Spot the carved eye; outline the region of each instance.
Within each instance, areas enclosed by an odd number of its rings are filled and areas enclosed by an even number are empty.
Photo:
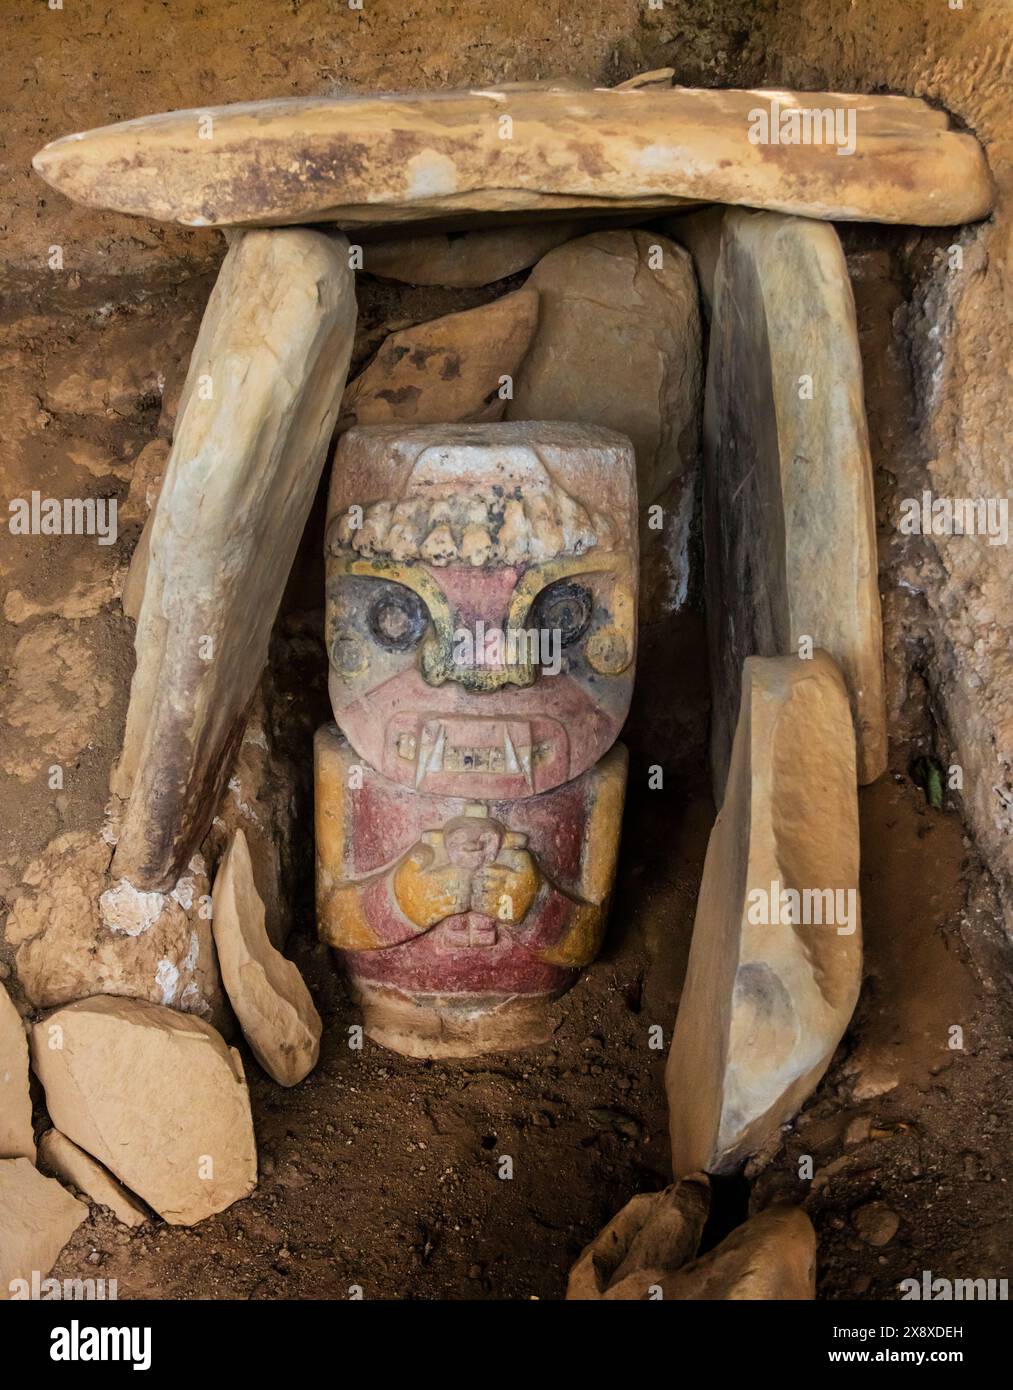
[[[544,589],[538,596],[535,607],[535,624],[540,629],[559,632],[562,645],[567,646],[577,642],[587,631],[593,612],[593,600],[591,592],[586,586],[568,580],[560,580]]]
[[[407,651],[417,644],[428,626],[428,611],[422,599],[411,589],[395,583],[384,583],[381,592],[370,603],[367,620],[370,631],[381,646],[390,651]]]

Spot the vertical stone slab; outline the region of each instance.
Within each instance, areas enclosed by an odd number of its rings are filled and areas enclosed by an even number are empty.
[[[265,662],[270,631],[317,486],[346,377],[356,318],[353,280],[344,239],[301,228],[247,232],[233,240],[207,307],[183,392],[174,443],[151,532],[151,556],[135,641],[137,659],[121,759],[112,779],[113,791],[130,796],[115,857],[114,873],[146,889],[170,888],[205,833],[223,790],[255,687]]]
[[[818,651],[811,660],[750,658],[744,665],[740,714],[725,797],[709,841],[687,969],[666,1071],[675,1177],[700,1170],[715,1174],[732,1171],[795,1114],[825,1071],[854,1010],[861,983],[861,943],[858,894],[859,836],[853,731],[844,683],[830,656]]]
[[[873,492],[854,304],[844,256],[835,229],[825,224],[778,214],[727,211],[716,272],[704,416],[704,512],[707,604],[713,708],[711,752],[716,801],[723,793],[739,705],[740,675],[745,657],[788,655],[807,637],[835,657],[847,684],[858,742],[857,780],[870,783],[886,769],[887,750]]]

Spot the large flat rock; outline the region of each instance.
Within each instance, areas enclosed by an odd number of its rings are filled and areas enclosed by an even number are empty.
[[[210,298],[187,374],[172,450],[150,534],[150,556],[135,638],[137,656],[122,755],[112,781],[113,791],[130,798],[116,850],[114,873],[142,889],[170,889],[206,832],[224,788],[266,654],[270,632],[318,484],[347,371],[356,316],[353,281],[344,240],[303,228],[247,233],[233,240]]]
[[[803,638],[833,655],[847,682],[858,742],[858,780],[869,783],[885,770],[887,753],[881,624],[872,479],[854,304],[844,256],[834,228],[808,220],[735,209],[726,214],[715,277],[704,415],[704,511],[707,607],[713,704],[711,750],[716,802],[720,805],[739,708],[740,675],[745,657],[795,654]]]
[[[858,890],[859,836],[853,731],[844,683],[831,658],[819,651],[811,658],[749,658],[743,671],[741,707],[725,798],[709,840],[686,974],[666,1069],[674,1174],[726,1173],[734,1170],[791,1119],[823,1075],[851,1017],[861,984],[861,935]]]
[[[993,188],[983,153],[973,137],[950,129],[946,114],[910,97],[677,88],[650,85],[624,90],[497,87],[476,91],[283,99],[154,115],[61,138],[35,155],[34,168],[48,183],[79,203],[192,226],[271,225],[325,221],[373,226],[465,214],[552,212],[574,214],[591,207],[669,209],[691,200],[742,204],[831,219],[946,225],[982,218],[992,206]],[[816,118],[801,113],[829,112],[831,127]]]
[[[78,1226],[89,1216],[88,1207],[76,1199],[55,1180],[41,1175],[28,1159],[0,1159],[0,1300],[29,1297],[34,1273],[46,1278],[60,1252]],[[20,1291],[16,1281],[22,1281]]]
[[[164,1007],[112,996],[95,996],[54,1012],[34,1027],[31,1042],[33,1068],[45,1087],[47,1107],[56,1127],[106,1168],[171,1224],[192,1224],[225,1209],[255,1188],[257,1161],[249,1099],[240,1057],[209,1024]]]

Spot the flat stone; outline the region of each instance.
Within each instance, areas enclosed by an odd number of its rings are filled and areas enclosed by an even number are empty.
[[[740,674],[745,657],[796,654],[803,639],[833,655],[847,682],[858,742],[858,777],[862,784],[876,779],[886,769],[887,747],[873,486],[853,297],[841,245],[833,227],[771,213],[752,214],[730,209],[725,217],[720,257],[716,272],[704,414],[705,465],[704,472],[705,582],[714,698],[711,749],[716,804],[720,804],[739,706]]]
[[[137,658],[121,758],[112,780],[112,790],[130,799],[117,846],[115,872],[143,890],[171,888],[206,833],[222,794],[266,655],[270,632],[318,483],[347,371],[356,314],[346,242],[309,229],[249,233],[235,239],[225,258],[194,348],[150,540],[150,558],[135,639]]]
[[[717,1301],[746,1300],[754,1301],[811,1300],[815,1297],[816,1237],[811,1221],[800,1207],[775,1206],[748,1219],[713,1250],[674,1273],[661,1277],[662,1299],[684,1301],[707,1300]]]
[[[695,1257],[709,1211],[710,1183],[703,1173],[688,1177],[658,1193],[636,1195],[584,1250],[569,1274],[566,1300],[639,1299],[647,1297],[651,1287],[659,1285],[663,1276],[678,1269]]]
[[[819,651],[811,658],[749,658],[743,670],[741,710],[725,797],[709,840],[686,974],[666,1070],[674,1174],[733,1172],[792,1118],[823,1075],[851,1017],[861,984],[861,940],[858,893],[859,835],[853,735],[844,682],[829,655]]]
[[[85,1195],[89,1200],[107,1208],[126,1226],[133,1228],[143,1224],[148,1220],[147,1212],[110,1173],[57,1129],[49,1129],[39,1141],[39,1160],[51,1171]]]
[[[56,1180],[44,1177],[27,1158],[0,1159],[0,1301],[15,1297],[28,1298],[34,1272],[46,1278],[64,1246],[77,1228],[89,1215],[88,1207],[73,1197]],[[22,1288],[18,1288],[16,1281],[24,1281]]]
[[[107,1168],[170,1224],[192,1224],[225,1209],[256,1186],[256,1152],[249,1100],[241,1059],[207,1023],[188,1015],[133,999],[97,995],[55,1012],[34,1027],[31,1040],[33,1068],[45,1087],[47,1107],[56,1127]]]
[[[154,527],[155,513],[153,509],[148,515],[132,554],[121,595],[121,603],[124,613],[136,623],[139,619],[150,560],[151,535]]]
[[[32,1118],[32,1106],[29,1088],[28,1043],[22,1020],[4,985],[0,982],[0,1159],[24,1157],[34,1163],[36,1154]]]
[[[108,874],[112,848],[106,840],[85,832],[67,832],[49,843],[41,855],[29,864],[5,926],[7,941],[15,950],[16,973],[30,1003],[42,1008],[66,1004],[93,994],[124,995],[196,1013],[221,1028],[229,1017],[221,986],[211,931],[208,876],[201,857],[196,855],[170,892],[142,892],[125,880],[116,880]]]
[[[525,270],[551,250],[588,229],[586,222],[553,221],[455,234],[442,234],[368,242],[363,247],[363,269],[372,275],[409,284],[472,288],[484,286]]]
[[[312,1070],[318,1060],[322,1023],[298,968],[273,947],[265,926],[265,908],[256,888],[248,846],[243,831],[238,829],[218,870],[214,886],[214,935],[225,987],[245,1037],[258,1061],[275,1081],[288,1087],[297,1084]]]
[[[947,114],[909,97],[678,88],[652,84],[622,91],[496,86],[476,91],[281,99],[155,115],[65,137],[39,151],[32,166],[49,184],[79,203],[191,226],[270,225],[323,221],[374,226],[450,215],[557,211],[572,214],[593,206],[665,209],[689,200],[744,204],[834,220],[866,220],[935,226],[966,222],[988,214],[995,194],[984,156],[974,137],[950,129]],[[809,117],[807,132],[795,108],[840,116],[843,140],[832,139]],[[853,153],[846,152],[853,111]]]
[[[477,308],[445,316],[388,335],[371,363],[346,389],[340,412],[340,428],[402,422],[408,425],[495,421],[502,417],[507,400],[500,393],[503,377],[514,379],[530,345],[538,317],[538,294],[526,287]]]

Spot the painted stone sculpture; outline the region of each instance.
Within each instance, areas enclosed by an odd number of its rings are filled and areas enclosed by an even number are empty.
[[[631,443],[615,432],[566,423],[516,423],[459,426],[360,428],[345,433],[337,450],[328,508],[326,626],[331,701],[338,724],[321,728],[316,739],[317,916],[320,936],[341,952],[373,1039],[412,1056],[464,1055],[532,1044],[549,1036],[547,1003],[570,987],[600,947],[614,872],[626,778],[626,750],[614,742],[629,708],[636,650],[637,545],[635,468]]]

